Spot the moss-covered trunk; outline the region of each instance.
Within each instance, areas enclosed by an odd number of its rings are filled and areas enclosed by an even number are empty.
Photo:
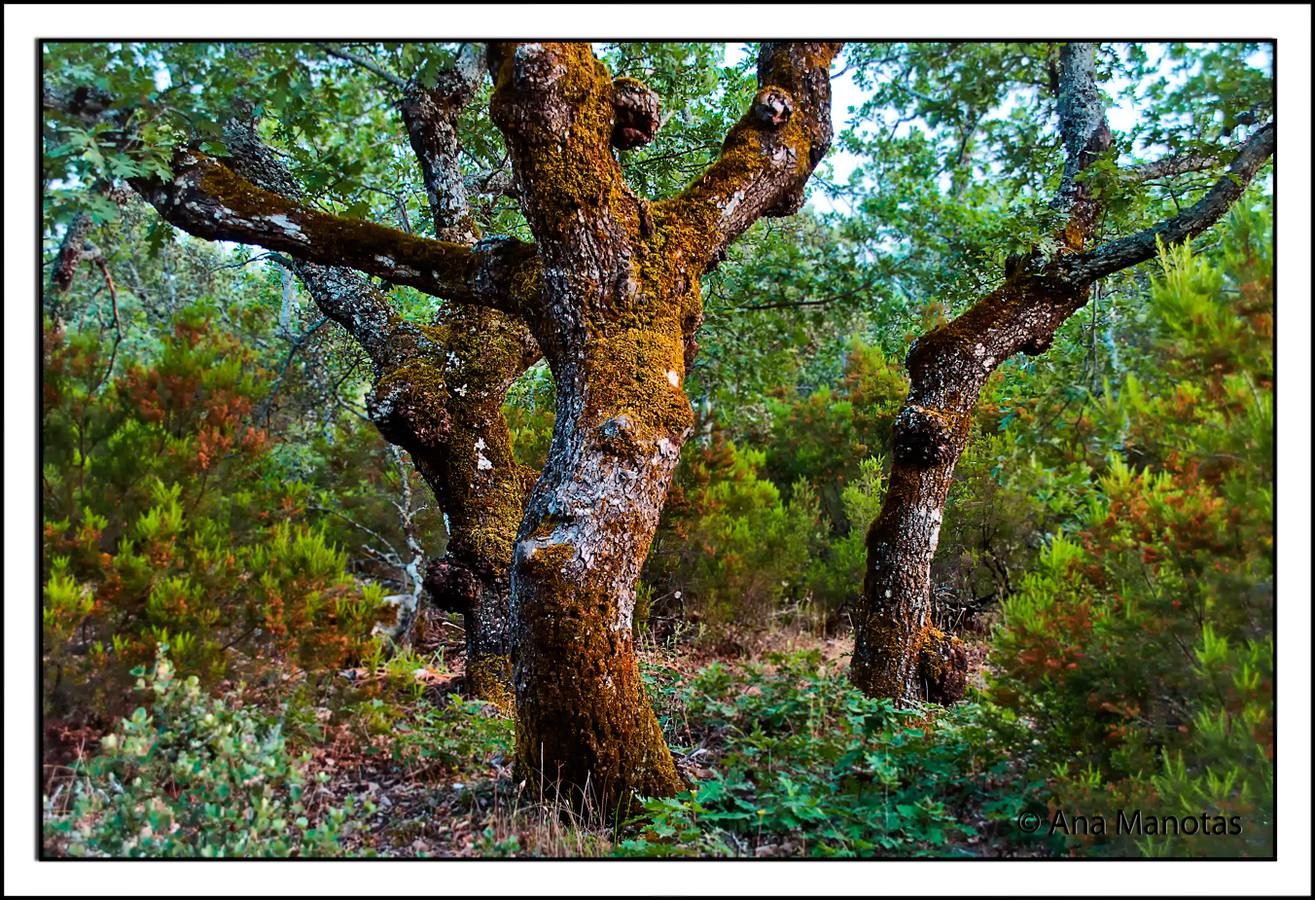
[[[867,694],[904,700],[935,696],[939,699],[955,699],[954,684],[963,674],[936,664],[944,658],[936,652],[930,606],[931,570],[953,471],[966,442],[972,407],[990,368],[966,359],[959,367],[948,364],[958,355],[932,348],[941,342],[924,338],[910,355],[911,383],[909,397],[894,423],[892,471],[882,509],[866,535],[867,559],[862,602],[857,611],[851,680]]]
[[[698,278],[715,265],[726,245],[762,215],[789,215],[803,202],[803,184],[830,141],[828,69],[836,44],[765,44],[759,67],[761,87],[752,107],[728,137],[718,162],[677,197],[650,204],[626,185],[614,148],[630,149],[650,139],[660,120],[658,97],[634,79],[613,79],[586,43],[491,44],[488,53],[495,82],[491,111],[511,154],[525,216],[534,234],[542,271],[540,301],[528,320],[557,383],[557,416],[547,464],[532,493],[519,534],[511,573],[518,767],[525,778],[590,798],[608,813],[627,806],[633,794],[668,795],[682,785],[641,682],[631,629],[636,587],[692,416],[683,384],[701,313]]]
[[[432,346],[380,378],[371,394],[370,412],[386,438],[407,449],[444,509],[449,536],[445,554],[429,565],[424,581],[429,600],[438,608],[463,614],[466,636],[466,687],[470,695],[511,709],[509,608],[512,549],[535,471],[516,463],[502,406],[508,387],[539,354],[524,325],[493,309],[454,306],[441,309],[433,324],[421,330]]]
[[[1042,276],[1019,272],[960,316],[917,340],[907,358],[911,389],[894,423],[892,438],[893,464],[883,508],[867,533],[867,560],[862,601],[857,611],[851,680],[869,695],[905,700],[928,699],[943,702],[959,699],[964,692],[966,659],[961,644],[931,626],[931,569],[954,468],[967,443],[975,404],[988,377],[1003,360],[1019,352],[1034,356],[1048,349],[1056,329],[1087,300],[1087,287],[1062,284]]]
[[[685,365],[680,310],[697,308],[696,285],[678,281],[677,287],[691,296],[668,298],[669,281],[644,279],[643,272],[658,268],[658,249],[648,243],[636,249],[622,277],[586,278],[591,295],[579,330],[570,329],[549,353],[558,387],[557,416],[548,462],[531,495],[516,548],[512,574],[518,765],[532,783],[563,783],[607,811],[625,805],[632,794],[668,795],[682,786],[641,680],[631,627],[636,588],[683,443],[692,429],[692,412],[683,388]],[[619,285],[622,294],[596,293],[597,284]],[[618,322],[617,309],[631,310]]]

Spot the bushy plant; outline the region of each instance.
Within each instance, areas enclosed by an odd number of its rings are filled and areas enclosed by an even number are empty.
[[[305,486],[282,479],[270,458],[271,437],[252,422],[251,410],[264,388],[253,350],[195,310],[180,317],[153,360],[121,360],[123,375],[107,378],[110,355],[93,334],[46,333],[43,396],[43,683],[46,711],[64,716],[76,707],[107,718],[122,709],[132,667],[150,661],[156,643],[169,642],[175,665],[212,685],[239,660],[250,678],[269,666],[331,667],[365,651],[382,608],[381,590],[349,578],[344,556],[305,520]]]
[[[856,521],[849,519],[841,495],[845,485],[858,476],[861,461],[888,449],[893,421],[907,393],[907,378],[899,361],[888,358],[879,347],[870,346],[855,337],[846,351],[844,373],[834,386],[824,386],[804,396],[776,400],[773,404],[772,434],[766,453],[764,473],[775,483],[785,489],[802,479],[812,485],[818,494],[832,533],[842,536],[852,528],[865,530],[870,520]]]
[[[1035,565],[1005,601],[993,652],[995,698],[1037,723],[1039,761],[1050,770],[1055,804],[1102,812],[1135,805],[1161,814],[1241,816],[1243,834],[1107,839],[1096,849],[1114,853],[1228,855],[1272,853],[1273,705],[1273,396],[1271,267],[1263,213],[1238,207],[1216,253],[1204,257],[1185,247],[1163,253],[1159,274],[1151,280],[1138,338],[1144,357],[1091,401],[1082,459],[1071,464],[1080,473],[1097,450],[1107,455],[1092,468],[1076,505],[1056,495],[1040,498],[1053,529]]]
[[[861,596],[867,561],[866,536],[868,527],[878,514],[884,497],[887,473],[883,457],[869,457],[860,462],[857,474],[841,488],[840,497],[845,519],[851,524],[848,531],[815,547],[806,574],[809,593],[823,612],[830,618]]]
[[[820,536],[816,501],[805,485],[800,485],[794,498],[786,503],[775,485],[758,474],[765,458],[761,451],[739,447],[716,430],[707,445],[686,449],[643,579],[654,592],[654,606],[666,610],[676,609],[681,615],[717,629],[736,624],[750,629],[767,625],[784,600],[798,584],[810,551]]]
[[[137,689],[151,693],[150,709],[141,706],[101,740],[99,755],[75,767],[64,809],[57,808],[56,798],[46,798],[45,836],[47,853],[79,857],[146,858],[170,857],[318,857],[342,855],[342,841],[351,829],[352,806],[319,810],[313,823],[307,805],[305,768],[310,756],[293,757],[277,724],[248,709],[205,696],[196,677],[179,678],[169,658],[168,648],[161,644],[153,667],[136,669]]]
[[[479,765],[487,765],[490,758],[509,754],[513,744],[513,723],[511,719],[498,713],[489,705],[477,700],[465,700],[453,694],[441,705],[426,703],[418,704],[404,723],[399,723],[392,733],[392,755],[394,760],[406,768],[411,778],[444,776],[462,772]]]
[[[618,843],[620,856],[958,856],[978,853],[979,825],[1015,816],[1028,802],[1030,787],[1011,774],[1001,729],[987,729],[981,708],[968,704],[951,711],[897,709],[892,701],[868,698],[848,684],[814,652],[769,655],[769,665],[753,665],[738,673],[714,662],[689,682],[665,687],[674,697],[659,703],[674,744],[695,737],[714,753],[702,758],[710,774],[679,796],[649,800],[635,824],[637,834]]]

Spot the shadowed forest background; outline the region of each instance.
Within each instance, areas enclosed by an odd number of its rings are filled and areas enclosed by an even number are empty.
[[[457,44],[58,44],[44,45],[42,377],[41,393],[43,833],[48,856],[456,856],[823,857],[1271,856],[1274,851],[1274,338],[1272,162],[1259,163],[1213,228],[1098,279],[1049,343],[991,365],[964,431],[930,570],[930,631],[953,644],[962,683],[911,699],[862,689],[848,678],[869,566],[868,532],[888,496],[911,347],[1040,260],[1073,254],[1051,198],[1074,185],[1099,208],[1090,242],[1132,233],[1194,208],[1273,117],[1270,44],[1097,45],[1094,76],[1111,111],[1107,143],[1068,174],[1058,116],[1059,44],[846,44],[831,63],[833,136],[794,215],[758,218],[701,275],[702,322],[665,375],[688,396],[693,419],[638,578],[627,635],[682,790],[598,805],[519,770],[511,676],[469,668],[477,603],[453,587],[452,512],[380,406],[393,369],[335,318],[295,253],[188,235],[141,199],[152,179],[170,184],[183,146],[222,160],[241,156],[228,121],[239,118],[296,181],[304,208],[481,248],[488,234],[543,240],[503,135],[515,127],[488,115],[495,80],[482,73],[443,95],[471,55]],[[622,96],[631,81],[661,100],[657,135],[611,137],[626,184],[641,199],[673,197],[717,161],[746,111],[764,108],[754,46],[629,43],[594,45]],[[549,364],[532,352],[491,412],[505,418],[511,469],[479,438],[474,468],[518,473],[523,493],[550,464],[559,390]],[[448,119],[465,218],[444,226],[437,163],[415,156],[416,84],[434,98],[465,93]],[[458,305],[376,272],[361,283],[420,334]],[[1175,822],[1133,835],[1050,828],[1056,810],[1073,819],[1133,811]],[[452,412],[468,385],[445,384]],[[645,131],[643,100],[628,125]]]

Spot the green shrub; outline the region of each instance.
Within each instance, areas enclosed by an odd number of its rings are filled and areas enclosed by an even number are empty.
[[[1240,207],[1232,213],[1220,247],[1209,258],[1184,247],[1163,253],[1137,325],[1140,355],[1120,380],[1089,399],[1080,444],[1039,449],[1073,474],[1064,490],[1034,494],[1050,533],[1036,563],[1005,601],[993,651],[992,697],[1036,724],[1038,769],[1047,773],[1057,808],[1100,813],[1135,807],[1160,815],[1238,815],[1242,834],[1087,838],[1096,853],[1164,855],[1267,855],[1273,851],[1273,444],[1272,273],[1263,213]],[[1015,483],[1005,467],[1002,478],[1009,490],[1036,489],[1040,483],[1023,470]]]
[[[968,703],[953,710],[898,710],[891,701],[864,697],[812,652],[769,656],[769,665],[752,665],[740,674],[714,662],[687,684],[667,685],[657,702],[677,750],[692,738],[716,750],[700,764],[710,767],[710,775],[679,796],[649,800],[634,824],[639,833],[618,843],[619,856],[973,856],[978,821],[1010,820],[1027,802],[1029,787],[1011,778],[1002,728],[987,728],[982,708]]]
[[[820,537],[816,499],[803,484],[792,501],[784,502],[776,486],[758,474],[765,458],[761,451],[740,448],[716,431],[708,445],[687,447],[643,577],[663,606],[711,628],[714,638],[732,626],[750,629],[765,628],[787,598],[795,595],[811,549]]]
[[[465,700],[453,694],[442,707],[427,703],[419,704],[404,722],[399,722],[392,733],[392,758],[407,769],[409,777],[453,775],[478,766],[486,766],[492,757],[508,755],[513,745],[513,723],[510,718],[499,714],[489,705],[477,700]]]
[[[60,812],[48,797],[45,830],[47,851],[61,855],[104,857],[269,857],[341,855],[352,808],[324,810],[312,825],[304,800],[306,755],[299,759],[291,757],[278,724],[263,719],[253,712],[204,695],[195,676],[179,679],[162,644],[151,672],[139,667],[137,688],[153,693],[152,709],[139,708],[101,741],[100,755],[75,768],[70,808]]]
[[[879,514],[884,497],[886,484],[885,464],[883,457],[868,457],[860,462],[856,476],[841,489],[840,497],[846,520],[851,523],[848,531],[816,547],[808,564],[806,581],[809,593],[822,611],[831,618],[848,605],[853,604],[861,595],[867,561],[866,536],[869,525]]]
[[[194,310],[180,317],[150,362],[120,360],[121,376],[106,380],[108,359],[95,334],[46,334],[42,416],[43,582],[43,699],[47,714],[93,715],[105,721],[125,709],[132,667],[149,663],[156,643],[168,642],[176,666],[211,686],[241,662],[240,675],[252,680],[275,669],[336,667],[369,650],[372,628],[383,612],[382,591],[348,577],[345,557],[305,520],[305,486],[282,478],[270,455],[274,441],[252,422],[253,405],[265,389],[253,351]]]

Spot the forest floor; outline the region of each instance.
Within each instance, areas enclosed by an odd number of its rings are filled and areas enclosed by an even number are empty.
[[[651,803],[629,823],[610,822],[559,797],[539,795],[512,774],[512,720],[491,705],[462,699],[464,646],[462,629],[438,613],[424,618],[413,649],[375,669],[345,669],[311,689],[295,675],[265,704],[249,693],[246,701],[277,708],[292,750],[306,756],[304,810],[313,822],[340,807],[352,824],[340,835],[344,855],[396,858],[678,856],[748,857],[867,856],[1032,856],[1043,848],[1016,844],[1001,814],[1017,815],[1019,767],[988,747],[972,703],[907,712],[861,697],[845,680],[852,638],[795,628],[732,636],[717,642],[641,641],[640,665],[678,767],[691,789],[687,795]],[[101,736],[95,729],[46,722],[46,795],[58,796],[68,785],[75,759],[94,756]],[[981,682],[987,642],[968,635],[975,681]]]
[[[369,735],[360,721],[343,720],[327,729],[313,752],[309,775],[327,774],[311,802],[326,807],[371,802],[373,813],[353,815],[359,826],[347,839],[348,854],[368,852],[388,857],[593,857],[613,855],[633,827],[619,832],[596,814],[578,811],[560,797],[535,795],[513,777],[509,721],[490,706],[461,702],[462,654],[459,632],[440,619],[422,630],[416,653],[443,662],[435,668],[419,666],[412,673],[418,683],[413,704],[390,722],[382,734]],[[853,639],[794,630],[761,634],[711,650],[685,644],[666,648],[649,643],[641,648],[641,667],[658,686],[656,707],[664,720],[677,765],[688,783],[695,786],[718,777],[730,744],[725,724],[706,716],[688,715],[676,697],[711,667],[750,698],[763,692],[758,683],[770,680],[780,666],[791,666],[806,658],[812,671],[842,684]],[[726,834],[716,856],[785,857],[808,855],[808,841],[786,833],[761,831],[742,840]],[[958,812],[972,817],[979,826],[952,855],[975,855],[993,827],[978,810]],[[475,718],[445,721],[441,731],[423,717],[450,704]],[[973,666],[980,670],[987,649],[984,640],[970,643]],[[816,688],[803,683],[801,702],[818,707],[825,701],[807,695]],[[416,738],[399,752],[399,733]],[[426,741],[439,746],[438,752],[415,746]]]
[[[368,800],[377,808],[365,821],[367,827],[352,838],[353,849],[369,849],[383,856],[485,857],[490,856],[573,857],[609,856],[613,848],[612,827],[575,810],[561,798],[531,795],[513,778],[510,752],[493,753],[459,768],[400,764],[388,755],[388,736],[365,740],[352,722],[340,722],[313,753],[309,775],[324,771],[330,778],[316,789],[318,803],[327,807]],[[771,671],[770,656],[816,651],[826,667],[839,669],[852,651],[852,638],[820,636],[797,632],[756,635],[747,642],[716,651],[691,645],[669,650],[650,643],[640,649],[641,664],[687,680],[710,664],[718,663],[736,671],[757,663]],[[464,653],[459,631],[451,631],[441,618],[425,630],[416,648],[420,656],[442,657],[444,672],[418,669],[413,674],[424,689],[416,704],[439,708],[461,694],[464,680]],[[710,775],[708,752],[676,756],[677,764],[687,781],[695,782]],[[498,718],[498,711],[486,705],[481,714]]]

